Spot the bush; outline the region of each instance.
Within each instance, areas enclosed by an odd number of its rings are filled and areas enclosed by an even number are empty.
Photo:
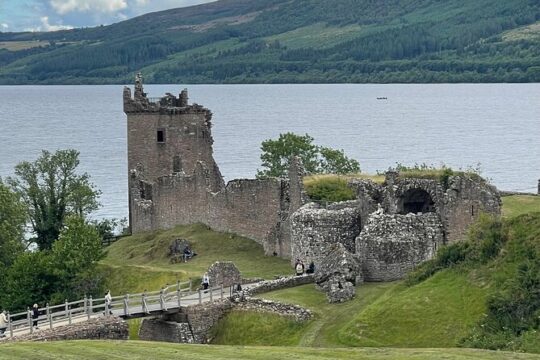
[[[335,202],[351,200],[356,198],[355,192],[347,186],[348,180],[337,177],[325,177],[309,183],[305,187],[307,193],[313,201],[322,202]]]

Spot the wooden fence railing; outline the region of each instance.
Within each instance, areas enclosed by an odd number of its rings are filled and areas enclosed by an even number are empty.
[[[12,337],[27,330],[30,334],[34,332],[33,321],[38,320],[38,326],[52,328],[57,324],[65,325],[86,320],[93,317],[115,315],[122,317],[136,317],[145,316],[153,312],[160,312],[167,311],[172,308],[180,308],[184,302],[191,304],[201,304],[205,302],[224,298],[227,291],[227,296],[233,296],[233,286],[226,289],[221,285],[207,290],[192,290],[192,280],[185,282],[178,282],[173,285],[167,286],[157,291],[138,293],[112,297],[112,301],[108,304],[104,298],[95,299],[90,297],[57,305],[39,308],[39,315],[38,319],[33,319],[31,309],[21,313],[7,314],[8,322],[6,332]]]

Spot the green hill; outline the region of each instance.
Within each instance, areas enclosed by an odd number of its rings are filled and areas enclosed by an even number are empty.
[[[368,0],[338,0],[330,2],[321,0],[222,0],[213,3],[152,13],[108,26],[44,33],[0,33],[0,84],[74,84],[131,83],[134,73],[142,69],[148,82],[159,83],[380,82],[540,82],[540,3],[535,0],[500,1],[496,0],[395,0],[380,2]]]

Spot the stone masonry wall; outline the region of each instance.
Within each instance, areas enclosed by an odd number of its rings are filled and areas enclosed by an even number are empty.
[[[139,331],[139,336],[140,340],[149,341],[158,341],[176,343],[194,343],[195,341],[189,324],[184,322],[167,321],[159,318],[147,318],[142,321]]]
[[[208,274],[211,286],[214,287],[220,285],[227,287],[237,284],[241,284],[241,276],[240,272],[233,262],[216,262],[210,266],[208,270]]]
[[[90,320],[85,322],[48,329],[44,329],[36,331],[32,334],[22,335],[4,341],[14,341],[18,342],[25,341],[49,341],[72,340],[82,340],[86,339],[101,340],[128,340],[128,326],[126,322],[119,318],[110,316],[112,317],[102,317]]]
[[[210,340],[209,336],[210,330],[224,315],[228,311],[235,305],[227,299],[204,304],[186,307],[184,311],[187,315],[188,322],[191,326],[193,337],[195,343],[206,343]]]
[[[294,213],[292,217],[292,259],[300,258],[306,265],[313,261],[316,267],[320,264],[329,251],[329,246],[338,243],[343,244],[346,249],[354,254],[355,250],[355,240],[361,230],[361,225],[360,212],[357,202],[349,202],[345,203],[339,203],[339,207],[324,209],[313,203],[307,204]]]
[[[314,281],[314,276],[312,275],[305,274],[302,276],[295,276],[285,277],[273,280],[265,280],[260,282],[249,288],[244,290],[245,296],[253,296],[257,294],[288,288],[306,284],[313,283]]]
[[[251,311],[256,312],[271,313],[292,318],[296,321],[306,321],[311,319],[312,315],[311,311],[302,307],[296,305],[286,304],[265,299],[251,298],[247,298],[242,302],[238,303],[235,307],[235,310]]]
[[[444,237],[443,226],[437,214],[429,213],[418,215],[410,214],[404,215],[376,213],[370,216],[364,229],[357,239],[357,247],[356,251],[361,263],[365,281],[391,281],[403,278],[409,271],[422,262],[430,259],[435,255],[437,248],[444,243]]]

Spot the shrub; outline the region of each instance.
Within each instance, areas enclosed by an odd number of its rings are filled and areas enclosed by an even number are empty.
[[[354,191],[347,186],[347,180],[339,177],[325,177],[311,182],[305,186],[306,192],[313,201],[330,202],[335,202],[351,200],[356,198]]]

